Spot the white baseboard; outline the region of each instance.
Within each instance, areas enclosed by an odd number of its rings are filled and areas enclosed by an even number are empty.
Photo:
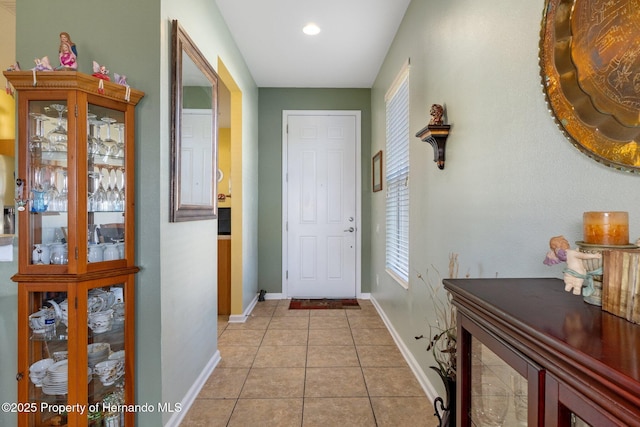
[[[221,360],[221,356],[219,350],[217,350],[196,379],[181,402],[181,408],[180,412],[174,412],[173,414],[165,425],[169,427],[178,427],[186,415],[193,404],[205,383]]]
[[[282,293],[265,293],[265,300],[273,300],[288,299]]]
[[[397,345],[399,349],[419,383],[425,392],[428,398],[432,401],[438,396],[438,393],[427,377],[415,358],[397,332],[393,327],[391,323],[379,304],[377,302],[373,296],[370,299],[382,319]]]
[[[230,315],[229,318],[229,323],[245,323],[247,318],[250,314],[257,303],[258,301],[258,294],[256,294],[254,298],[248,306],[241,315]]]

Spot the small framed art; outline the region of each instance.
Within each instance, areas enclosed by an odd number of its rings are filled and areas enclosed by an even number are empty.
[[[373,157],[372,162],[372,186],[373,192],[377,192],[382,190],[383,186],[382,181],[382,150],[378,151]]]

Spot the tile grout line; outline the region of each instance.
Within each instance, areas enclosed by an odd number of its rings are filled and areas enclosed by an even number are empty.
[[[378,426],[378,421],[376,417],[375,411],[373,409],[373,404],[371,400],[371,397],[368,385],[366,380],[362,363],[356,342],[353,332],[352,324],[350,319],[345,310],[345,316],[347,317],[347,321],[353,342],[355,351],[363,381],[367,394],[367,398],[369,402],[369,406],[374,420],[375,426]]]

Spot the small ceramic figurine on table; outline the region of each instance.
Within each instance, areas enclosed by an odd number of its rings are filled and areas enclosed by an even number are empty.
[[[587,272],[582,260],[601,258],[601,254],[597,253],[593,254],[589,253],[584,253],[570,248],[569,242],[562,236],[557,236],[550,239],[549,245],[551,250],[547,254],[543,263],[546,265],[553,265],[562,262],[566,262],[567,266],[563,271],[564,275],[565,291],[578,295],[590,296],[593,291],[593,275],[602,273],[600,272]]]
[[[429,123],[429,125],[435,125],[439,126],[443,125],[443,119],[444,109],[442,105],[438,104],[433,104],[431,107],[430,111],[431,119]]]
[[[103,80],[110,81],[110,77],[108,76],[109,72],[109,70],[104,65],[100,65],[95,61],[93,61],[93,72],[92,76]]]

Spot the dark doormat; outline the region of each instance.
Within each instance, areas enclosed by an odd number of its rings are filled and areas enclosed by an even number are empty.
[[[357,299],[292,299],[289,306],[289,309],[360,309]]]

